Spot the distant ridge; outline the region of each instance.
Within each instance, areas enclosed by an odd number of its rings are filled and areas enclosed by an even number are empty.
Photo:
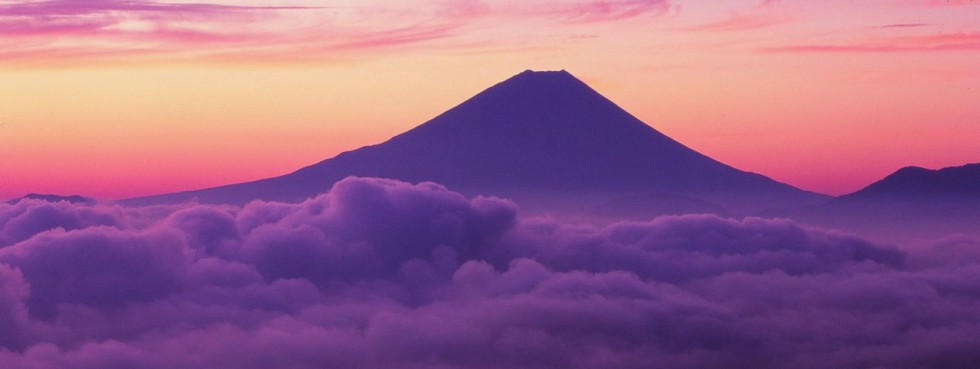
[[[906,200],[923,199],[980,200],[980,162],[961,166],[944,168],[937,170],[933,170],[912,166],[903,168],[888,176],[854,193],[839,197],[839,200],[848,201],[867,199],[899,199]]]
[[[283,176],[246,183],[126,200],[127,205],[195,201],[210,203],[243,203],[256,199],[295,202],[325,191],[335,182],[347,176],[385,177],[411,182],[433,181],[469,195],[492,195],[513,198],[525,209],[545,211],[578,211],[616,203],[616,199],[650,194],[675,195],[674,199],[694,198],[696,208],[714,208],[708,202],[736,212],[752,212],[767,208],[799,206],[824,202],[827,196],[801,190],[757,174],[740,171],[690,149],[643,123],[564,70],[539,72],[527,70],[491,87],[427,122],[380,144],[349,151]],[[672,208],[688,208],[673,201]]]
[[[78,195],[73,195],[65,196],[50,194],[43,194],[31,193],[22,197],[8,201],[11,204],[15,204],[23,200],[40,200],[50,202],[67,202],[75,204],[88,204],[95,203],[95,200]]]
[[[856,192],[838,197],[825,204],[775,212],[766,215],[789,217],[801,222],[823,227],[830,227],[863,234],[884,236],[889,241],[898,242],[911,237],[927,238],[957,233],[980,235],[980,163],[934,170],[917,167],[905,167]]]

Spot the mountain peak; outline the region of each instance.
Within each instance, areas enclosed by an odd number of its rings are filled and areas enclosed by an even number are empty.
[[[933,171],[922,167],[914,166],[908,166],[901,168],[889,176],[899,176],[920,175],[926,173],[932,172]]]
[[[565,70],[553,71],[541,71],[525,70],[487,89],[431,120],[389,141],[396,146],[405,143],[427,142],[444,146],[460,144],[459,150],[470,152],[479,146],[479,155],[505,155],[514,152],[521,152],[525,155],[566,157],[571,154],[585,162],[595,161],[588,158],[606,158],[612,161],[613,147],[638,149],[656,147],[655,153],[645,152],[659,157],[698,156],[687,148],[645,124]]]
[[[545,97],[552,96],[565,99],[575,96],[580,98],[588,96],[593,98],[601,96],[585,83],[564,69],[555,71],[536,71],[528,69],[499,83],[488,89],[481,94],[491,93],[519,96],[524,98],[533,97]]]
[[[524,71],[514,76],[514,77],[531,78],[566,78],[577,79],[569,72],[564,69],[558,70],[545,70],[537,71],[528,69]]]
[[[397,179],[410,182],[433,181],[468,195],[495,195],[514,199],[524,207],[552,210],[567,207],[589,209],[613,199],[637,195],[664,194],[679,198],[696,198],[740,211],[774,207],[786,207],[823,200],[823,196],[806,192],[755,174],[743,172],[707,157],[668,137],[635,117],[565,70],[551,71],[526,70],[493,86],[426,122],[385,142],[344,153],[284,176],[242,184],[154,197],[151,201],[197,198],[201,201],[242,203],[255,199],[298,201],[324,191],[335,182],[347,176],[365,176]]]

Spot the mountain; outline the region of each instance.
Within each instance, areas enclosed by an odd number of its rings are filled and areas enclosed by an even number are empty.
[[[63,196],[51,194],[41,194],[31,193],[22,197],[8,201],[9,204],[15,204],[20,201],[27,199],[40,200],[50,202],[60,202],[64,201],[75,204],[91,204],[95,203],[95,200],[78,195]]]
[[[616,105],[567,72],[563,71],[525,71],[491,87],[427,122],[380,144],[349,151],[283,176],[240,184],[127,200],[128,204],[143,204],[194,201],[210,203],[243,203],[254,199],[299,201],[326,190],[335,182],[347,176],[385,177],[411,182],[432,181],[468,195],[493,195],[515,199],[526,211],[586,211],[622,198],[655,194],[694,199],[693,207],[704,208],[707,202],[741,214],[776,207],[790,207],[825,202],[826,196],[801,190],[757,174],[738,170],[699,153],[655,130]]]
[[[980,200],[980,162],[956,167],[950,167],[937,170],[932,170],[919,167],[905,167],[886,177],[852,194],[841,196],[837,201],[899,200],[904,201],[924,200],[933,201],[975,201]]]
[[[838,197],[824,204],[768,214],[788,217],[798,221],[824,227],[831,227],[872,236],[889,237],[889,241],[899,241],[903,238],[918,237],[926,238],[956,233],[980,235],[980,163],[934,170],[917,167],[906,167],[856,192]]]

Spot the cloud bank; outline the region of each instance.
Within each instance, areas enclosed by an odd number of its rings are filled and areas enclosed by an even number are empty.
[[[844,235],[804,228],[788,221],[749,218],[741,221],[708,216],[665,217],[646,223],[619,223],[601,229],[519,217],[515,204],[495,198],[468,199],[433,183],[413,185],[391,180],[347,178],[325,194],[298,204],[254,202],[240,208],[196,205],[131,208],[24,200],[14,205],[0,204],[0,360],[5,368],[587,368],[709,368],[824,368],[828,367],[967,368],[980,361],[980,243],[971,238],[952,238],[908,252]]]

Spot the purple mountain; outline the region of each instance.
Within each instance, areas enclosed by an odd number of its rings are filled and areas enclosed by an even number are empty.
[[[31,193],[22,197],[10,200],[6,203],[15,204],[23,200],[40,200],[50,202],[67,202],[75,204],[94,204],[96,200],[78,195],[72,195],[66,196],[51,194],[43,194]]]
[[[939,201],[946,200],[962,202],[975,201],[980,201],[980,162],[956,167],[949,167],[937,170],[932,170],[919,167],[905,167],[857,192],[839,197],[836,201],[841,202],[852,202],[877,200],[900,201],[911,201],[918,200]]]
[[[917,167],[906,167],[856,192],[836,198],[825,204],[771,213],[767,215],[783,216],[822,227],[832,227],[860,233],[869,236],[878,236],[890,241],[898,241],[912,237],[935,237],[953,233],[980,234],[980,163],[934,170]]]
[[[257,199],[295,202],[325,191],[335,182],[347,176],[384,177],[411,182],[432,181],[469,195],[492,195],[515,199],[526,211],[610,211],[609,207],[632,198],[644,198],[654,210],[662,198],[669,212],[683,212],[687,209],[713,209],[718,206],[729,211],[743,213],[778,207],[784,208],[824,202],[827,196],[801,190],[760,175],[735,169],[690,149],[650,127],[613,103],[566,71],[525,71],[484,91],[429,121],[380,144],[349,151],[283,176],[240,184],[126,200],[131,204],[165,203],[191,201],[210,203],[242,203]],[[687,207],[682,199],[692,199]]]

